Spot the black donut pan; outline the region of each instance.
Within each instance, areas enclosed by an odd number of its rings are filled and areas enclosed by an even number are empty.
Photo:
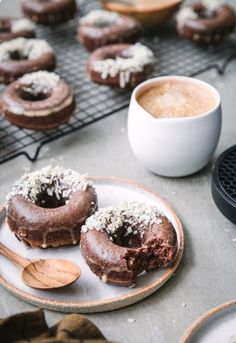
[[[75,39],[77,20],[73,20],[69,22],[52,29],[48,28],[38,27],[37,32],[37,36],[47,40],[53,47],[56,53],[58,63],[56,71],[71,84],[74,90],[78,106],[75,114],[67,125],[63,125],[58,129],[42,132],[20,129],[10,123],[0,116],[0,164],[16,157],[20,155],[24,155],[32,161],[36,160],[42,146],[56,139],[69,134],[127,107],[129,103],[131,92],[112,89],[108,87],[96,85],[89,81],[86,74],[86,65],[89,54]],[[214,68],[223,73],[228,62],[232,59],[236,57],[236,34],[233,34],[216,47],[202,47],[194,44],[178,36],[174,25],[170,24],[152,32],[144,33],[141,41],[150,47],[154,52],[156,59],[155,67],[153,73],[150,77],[166,75],[178,75],[193,76],[197,75],[203,71]],[[90,0],[82,2],[78,16],[83,16],[93,9],[98,8],[100,1]],[[0,93],[4,87],[0,85]]]
[[[236,145],[223,152],[215,162],[213,167],[212,180],[212,195],[216,205],[223,215],[229,219],[232,223],[236,224]]]

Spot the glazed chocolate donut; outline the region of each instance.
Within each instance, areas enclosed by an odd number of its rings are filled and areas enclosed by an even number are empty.
[[[5,41],[6,41],[20,37],[32,38],[35,37],[35,24],[28,19],[26,18],[20,18],[16,19],[12,18],[0,18],[0,42]]]
[[[83,46],[84,45],[90,52],[100,47],[111,44],[118,43],[134,43],[138,41],[140,37],[142,29],[141,24],[135,19],[131,17],[121,15],[117,13],[103,10],[94,10],[80,20],[77,32],[77,38]]]
[[[45,41],[40,39],[32,39],[18,38],[13,40],[0,44],[0,82],[8,84],[23,75],[34,71],[43,70],[53,70],[55,67],[56,59],[52,49],[49,44]]]
[[[208,44],[210,45],[215,44],[223,40],[227,36],[234,31],[235,27],[236,19],[234,9],[227,5],[220,4],[216,1],[205,0],[182,8],[179,12],[176,18],[177,24],[177,29],[180,35],[195,42],[203,44]]]
[[[55,128],[67,122],[75,109],[75,98],[70,86],[56,74],[45,71],[39,71],[34,73],[26,74],[6,87],[2,95],[1,102],[1,110],[6,119],[15,125],[24,128],[36,130],[45,130]]]
[[[7,198],[7,221],[10,228],[18,239],[23,242],[28,246],[35,247],[56,247],[64,245],[78,244],[80,240],[80,230],[85,221],[97,209],[97,196],[91,182],[77,172],[59,167],[54,167],[49,166],[38,171],[26,174],[20,180],[16,182]]]
[[[47,26],[51,26],[66,22],[74,17],[77,9],[76,2],[75,0],[23,0],[22,5],[22,10],[25,16],[29,17],[33,21],[38,24],[46,25]]]
[[[131,202],[100,209],[87,220],[81,231],[81,249],[83,257],[92,271],[104,282],[121,286],[132,286],[136,283],[137,275],[144,271],[170,266],[174,261],[177,255],[178,245],[176,232],[173,226],[170,222],[156,207],[136,202]]]
[[[133,88],[139,83],[145,80],[152,70],[154,58],[152,51],[147,47],[139,43],[133,45],[125,44],[118,44],[106,46],[95,50],[91,55],[89,59],[87,68],[89,77],[93,82],[100,84],[122,88]]]

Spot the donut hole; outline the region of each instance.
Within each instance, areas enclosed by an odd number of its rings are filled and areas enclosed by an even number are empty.
[[[20,87],[18,91],[19,95],[23,100],[30,101],[40,101],[45,100],[50,97],[51,93],[52,92],[47,92],[39,91],[39,92],[30,87]]]
[[[61,197],[57,197],[55,193],[54,193],[51,195],[49,195],[47,190],[44,190],[40,192],[37,197],[36,205],[43,208],[57,208],[65,205],[68,199]]]
[[[9,25],[6,25],[0,24],[0,33],[3,33],[10,32],[10,28]]]
[[[125,225],[123,226],[118,228],[114,234],[110,235],[109,235],[112,239],[113,243],[119,246],[123,247],[132,248],[136,248],[141,247],[141,237],[139,232],[134,229],[133,231],[129,233],[129,229],[130,225]]]
[[[27,60],[28,58],[28,56],[24,55],[23,54],[21,50],[12,50],[14,51],[9,51],[9,59],[16,61],[23,60]]]
[[[58,182],[54,182],[50,184],[46,184],[46,186],[43,182],[40,186],[40,190],[38,192],[36,196],[36,205],[43,208],[57,208],[65,205],[68,199],[68,197],[63,196],[60,191],[59,193],[58,191]]]

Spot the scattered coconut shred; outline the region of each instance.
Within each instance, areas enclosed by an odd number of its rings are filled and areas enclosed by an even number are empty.
[[[39,194],[46,190],[47,194],[51,196],[55,195],[58,200],[65,199],[69,199],[73,192],[80,191],[85,191],[88,187],[92,185],[92,182],[86,179],[86,175],[82,175],[77,172],[57,166],[56,167],[48,166],[40,170],[30,173],[25,173],[20,180],[16,182],[7,197],[8,202],[13,196],[20,195],[24,196],[28,200],[36,204]]]
[[[53,51],[51,47],[45,40],[39,39],[33,39],[17,38],[12,40],[11,40],[0,44],[0,61],[4,61],[11,60],[11,53],[15,52],[17,51],[22,58],[33,59],[37,59],[45,53],[51,52]]]
[[[143,203],[135,202],[125,202],[120,204],[104,208],[101,208],[93,215],[87,219],[85,224],[82,228],[83,233],[94,229],[98,231],[106,230],[111,240],[113,240],[112,236],[116,237],[116,232],[119,228],[123,226],[127,227],[127,232],[126,230],[125,236],[132,234],[136,235],[141,233],[141,237],[145,229],[148,225],[157,224],[161,224],[163,220],[159,217],[164,214],[155,206],[149,205]]]
[[[16,33],[22,31],[34,31],[36,29],[36,25],[30,20],[26,18],[19,18],[21,19],[16,19],[11,21],[11,32]]]
[[[109,75],[113,78],[119,75],[120,83],[120,87],[124,88],[129,81],[132,73],[142,72],[145,66],[154,62],[154,57],[153,52],[146,46],[140,43],[136,43],[125,50],[122,53],[124,57],[118,56],[114,59],[110,58],[103,60],[98,61],[94,61],[93,66],[93,70],[101,74],[101,79],[106,79]]]
[[[98,10],[100,9],[92,11],[80,20],[80,24],[86,24],[98,26],[113,25],[118,21],[121,17],[118,13],[104,10]]]
[[[35,72],[27,74],[26,74],[18,80],[21,86],[21,89],[28,93],[31,93],[36,95],[39,94],[46,94],[52,89],[59,83],[60,79],[59,75],[56,74],[52,72],[42,71],[37,71],[39,72]]]

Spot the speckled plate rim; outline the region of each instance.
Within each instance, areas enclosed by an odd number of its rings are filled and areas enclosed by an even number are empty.
[[[182,225],[177,215],[168,202],[161,197],[156,193],[149,190],[142,185],[131,180],[113,177],[88,177],[95,182],[103,181],[112,182],[126,186],[130,186],[150,194],[160,202],[168,209],[175,220],[177,225],[176,229],[178,233],[179,241],[179,250],[175,261],[172,267],[168,268],[162,276],[155,281],[144,287],[140,288],[135,291],[132,288],[132,293],[128,293],[124,295],[100,301],[99,300],[82,302],[76,301],[59,301],[33,295],[21,290],[7,281],[0,275],[0,285],[17,297],[27,302],[43,308],[56,311],[67,312],[93,313],[110,311],[122,308],[128,306],[137,302],[152,294],[158,289],[170,278],[177,268],[181,260],[184,249],[184,234]]]
[[[194,321],[186,331],[180,342],[181,343],[189,343],[190,340],[200,327],[205,324],[205,322],[215,315],[216,314],[232,306],[235,306],[236,304],[236,299],[235,299],[222,304],[213,308],[206,312]]]

